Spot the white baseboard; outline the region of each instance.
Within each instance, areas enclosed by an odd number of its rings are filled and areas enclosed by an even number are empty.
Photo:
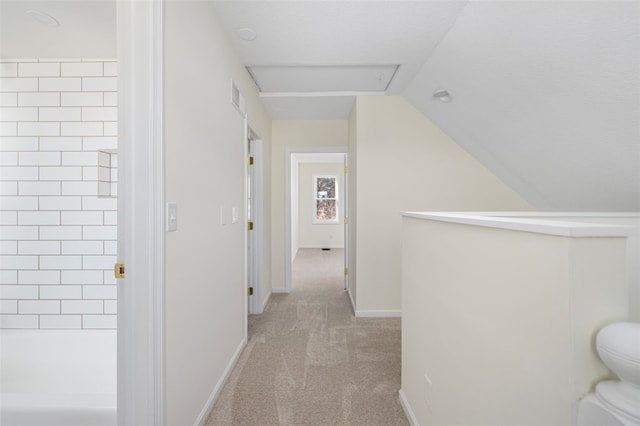
[[[355,310],[355,317],[401,317],[401,310]]]
[[[271,292],[273,295],[274,293],[281,294],[286,294],[291,292],[283,288],[273,288]]]
[[[264,310],[270,299],[273,292],[270,292],[266,299],[264,301],[262,305],[260,313],[262,313]]]
[[[404,412],[411,426],[420,426],[411,407],[402,389],[399,389],[399,399]]]
[[[203,426],[206,420],[211,412],[220,392],[230,375],[247,343],[246,337],[241,342],[224,371],[223,375],[215,386],[208,399],[200,414],[193,425]]]
[[[324,248],[339,249],[343,249],[345,245],[302,245],[298,248],[305,249],[319,249]]]
[[[356,315],[356,308],[352,295],[350,287],[347,291],[348,293],[352,308],[354,315]]]

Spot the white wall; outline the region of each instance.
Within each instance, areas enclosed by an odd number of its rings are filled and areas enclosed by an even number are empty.
[[[632,321],[640,322],[640,236],[637,232],[627,238],[627,277],[629,285],[629,319]],[[543,217],[551,217],[558,220],[566,220],[580,222],[599,223],[632,226],[640,230],[640,218],[639,214],[625,213],[618,214],[612,213],[593,213],[583,214],[554,212],[555,213],[548,213]]]
[[[98,165],[98,149],[117,149],[117,64],[115,60],[93,59],[4,59],[0,60],[0,286],[0,328],[105,328],[116,329],[117,289],[112,267],[116,261],[117,198],[113,197],[99,197],[99,180],[117,179],[109,170]]]
[[[352,121],[356,126],[356,140],[350,151],[358,154],[350,159],[351,168],[357,173],[355,190],[355,202],[349,205],[358,209],[357,223],[352,223],[352,228],[357,228],[357,254],[352,256],[357,261],[357,310],[364,314],[375,314],[388,310],[399,315],[400,301],[401,211],[440,210],[527,210],[531,207],[526,202],[462,149],[427,118],[401,98],[387,96],[383,97],[358,97],[357,102],[356,119]]]
[[[286,154],[287,148],[296,147],[324,147],[331,146],[346,147],[348,137],[348,128],[346,120],[319,120],[309,121],[305,120],[279,121],[275,120],[272,124],[272,179],[271,183],[272,221],[272,240],[271,244],[272,264],[272,289],[285,290],[285,260],[285,237],[285,210],[286,206],[285,193],[286,185],[290,185],[286,182]]]
[[[596,332],[608,323],[627,319],[626,242],[624,237],[608,236],[600,232],[580,238],[419,219],[405,218],[403,226],[402,299],[402,396],[420,425],[477,424],[524,425],[571,425],[573,403],[610,374],[596,354],[593,341]]]
[[[344,248],[344,227],[343,223],[344,213],[344,163],[326,163],[322,164],[312,163],[300,163],[299,184],[299,201],[298,205],[299,215],[299,247],[306,248]],[[319,175],[335,175],[337,178],[338,224],[322,224],[314,223],[315,211],[315,198],[313,177]]]
[[[212,7],[208,2],[166,2],[165,25],[165,76],[166,200],[178,202],[178,231],[166,234],[165,334],[166,378],[166,425],[191,425],[206,412],[214,390],[220,386],[226,370],[244,344],[246,291],[244,279],[244,221],[220,226],[219,207],[238,207],[241,212],[245,202],[244,185],[246,164],[243,119],[230,102],[231,78],[235,81],[246,99],[251,126],[264,141],[266,164],[270,156],[270,120],[263,111],[254,86],[244,67],[231,49],[220,28]]]

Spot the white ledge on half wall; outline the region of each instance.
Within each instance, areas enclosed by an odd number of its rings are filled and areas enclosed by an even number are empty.
[[[478,226],[513,230],[518,231],[570,237],[624,237],[637,234],[639,230],[637,226],[606,224],[602,223],[574,222],[567,220],[556,220],[552,218],[581,217],[619,218],[621,217],[640,218],[640,213],[605,213],[549,212],[402,212],[403,217],[455,223]]]

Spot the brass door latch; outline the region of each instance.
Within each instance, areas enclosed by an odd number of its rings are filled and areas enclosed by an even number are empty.
[[[114,266],[114,275],[116,279],[121,279],[125,278],[125,264],[123,263],[116,263]]]

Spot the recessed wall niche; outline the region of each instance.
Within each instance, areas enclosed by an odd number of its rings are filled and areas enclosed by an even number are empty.
[[[98,156],[98,197],[105,198],[113,198],[117,197],[117,150],[101,150],[97,152]]]

